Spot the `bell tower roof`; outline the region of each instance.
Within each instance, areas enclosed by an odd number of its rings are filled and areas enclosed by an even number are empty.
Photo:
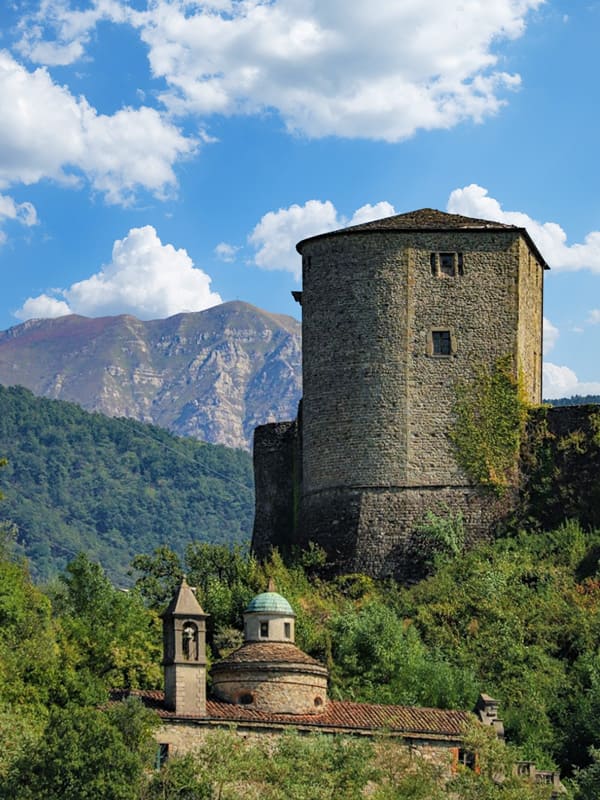
[[[200,617],[205,618],[209,616],[203,610],[198,601],[192,588],[188,584],[185,576],[183,576],[180,584],[168,607],[161,616],[164,618],[172,616],[191,617]]]

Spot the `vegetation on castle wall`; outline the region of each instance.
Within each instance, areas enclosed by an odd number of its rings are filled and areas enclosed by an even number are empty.
[[[596,406],[581,406],[569,408],[552,409],[545,407],[531,410],[521,454],[522,470],[521,499],[518,517],[520,524],[539,529],[556,527],[566,519],[578,519],[585,528],[600,528],[600,412]]]
[[[500,495],[515,481],[521,440],[527,419],[527,407],[524,401],[520,382],[514,375],[512,357],[506,356],[498,360],[492,369],[482,365],[478,368],[473,379],[456,385],[455,423],[451,436],[458,462],[473,482],[488,487]]]

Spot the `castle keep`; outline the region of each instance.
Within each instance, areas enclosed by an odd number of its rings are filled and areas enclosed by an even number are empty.
[[[302,257],[303,287],[295,296],[302,306],[303,346],[303,398],[297,420],[262,426],[255,431],[256,514],[253,541],[254,552],[261,557],[272,547],[306,546],[310,540],[324,547],[335,571],[359,571],[379,576],[410,577],[414,548],[413,533],[428,510],[440,515],[462,513],[468,540],[485,537],[505,510],[501,502],[482,493],[458,465],[451,440],[457,383],[473,379],[482,366],[493,368],[499,358],[509,357],[514,375],[520,374],[526,398],[532,405],[541,402],[543,274],[547,264],[524,228],[425,209],[307,238],[296,246]]]

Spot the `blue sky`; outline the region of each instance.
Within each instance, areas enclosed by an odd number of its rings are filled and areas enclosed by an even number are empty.
[[[299,315],[289,291],[300,287],[295,242],[305,236],[359,221],[427,206],[526,226],[552,268],[546,275],[545,397],[600,392],[600,173],[598,156],[600,2],[556,0],[220,0],[4,0],[0,14],[0,330],[28,319],[74,312],[90,316],[130,313],[146,319],[205,308],[222,300],[243,299],[270,311]]]

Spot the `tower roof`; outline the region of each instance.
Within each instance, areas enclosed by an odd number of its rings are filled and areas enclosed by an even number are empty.
[[[283,614],[291,616],[295,616],[292,608],[286,599],[276,592],[272,591],[268,591],[260,594],[254,597],[245,610],[245,613],[272,613]]]
[[[300,241],[296,246],[297,251],[301,254],[303,245],[310,241],[343,233],[364,233],[393,231],[404,232],[445,231],[514,231],[523,235],[532,249],[539,258],[544,268],[549,268],[530,236],[525,228],[489,220],[475,218],[444,212],[430,208],[425,208],[392,216],[316,235]]]
[[[192,589],[188,584],[184,576],[175,594],[166,610],[163,612],[162,617],[173,616],[173,615],[194,617],[200,616],[207,617],[199,603]]]

